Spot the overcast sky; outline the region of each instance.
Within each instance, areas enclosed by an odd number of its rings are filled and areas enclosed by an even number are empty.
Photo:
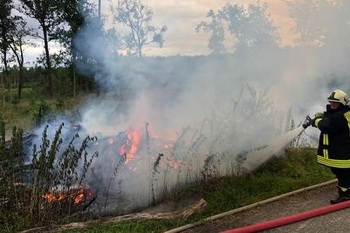
[[[224,6],[228,3],[233,5],[238,4],[246,5],[251,4],[256,4],[257,0],[165,0],[161,1],[157,0],[144,0],[143,3],[152,8],[154,13],[153,22],[154,26],[167,26],[168,30],[165,34],[165,40],[164,47],[160,49],[154,48],[145,49],[145,54],[150,55],[159,55],[163,56],[180,54],[183,55],[189,55],[208,54],[209,51],[207,47],[208,41],[208,35],[202,32],[198,34],[195,30],[196,26],[202,21],[207,21],[206,14],[212,9],[216,11]],[[266,0],[260,2],[266,2],[268,5],[268,10],[275,25],[279,28],[278,31],[282,39],[282,46],[291,45],[293,38],[291,35],[291,28],[293,24],[292,20],[288,17],[288,13],[285,3],[281,0]],[[110,7],[112,3],[114,9],[117,5],[117,0],[102,0],[103,15],[107,16],[111,15]],[[92,2],[98,3],[98,0],[92,0]]]
[[[149,47],[144,49],[144,54],[150,56],[193,55],[204,55],[210,53],[207,47],[208,41],[208,34],[201,32],[197,33],[195,30],[196,26],[202,21],[207,21],[206,15],[211,8],[216,11],[224,6],[228,3],[233,5],[238,4],[246,5],[251,4],[256,4],[257,0],[165,0],[161,1],[157,0],[142,0],[144,4],[152,8],[154,15],[152,25],[160,27],[166,25],[169,28],[164,37],[165,42],[163,48]],[[293,22],[288,16],[287,8],[285,4],[282,0],[266,0],[260,2],[266,2],[268,5],[268,10],[281,38],[281,46],[287,46],[292,45],[293,38],[292,31]],[[108,27],[112,27],[112,17],[111,6],[116,9],[118,0],[101,0],[102,4],[102,14],[107,19]],[[43,52],[41,41],[37,41],[37,48],[27,48],[25,52],[27,61],[34,61],[37,56]],[[50,44],[51,53],[55,53],[60,49],[58,44]],[[97,6],[99,0],[90,0]]]

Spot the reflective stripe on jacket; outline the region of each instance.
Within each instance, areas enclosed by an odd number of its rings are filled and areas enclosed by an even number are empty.
[[[317,119],[315,122],[315,126],[320,129],[321,132],[319,140],[319,145],[318,149],[317,162],[324,165],[329,167],[344,168],[350,168],[350,110],[349,106],[341,106],[336,110],[331,110],[329,105],[327,105],[327,110],[328,111],[324,112],[323,118]]]

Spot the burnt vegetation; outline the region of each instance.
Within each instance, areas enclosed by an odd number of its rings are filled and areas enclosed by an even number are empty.
[[[87,137],[82,140],[78,149],[73,143],[79,136],[78,134],[73,137],[66,148],[61,148],[62,141],[61,134],[63,124],[59,126],[52,141],[48,139],[46,127],[42,135],[42,143],[39,149],[34,145],[30,163],[24,161],[24,155],[22,139],[23,137],[23,131],[15,127],[13,128],[12,137],[9,141],[5,141],[4,121],[1,121],[0,166],[0,223],[5,231],[11,232],[28,227],[46,225],[56,222],[60,219],[67,219],[71,216],[85,210],[94,200],[90,190],[84,184],[84,178],[94,158],[98,155],[97,153],[89,154],[87,150],[90,145],[98,139]]]

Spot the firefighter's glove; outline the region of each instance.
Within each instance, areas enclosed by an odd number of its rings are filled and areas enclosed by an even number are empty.
[[[323,118],[323,112],[319,112],[315,114],[315,119],[318,118]]]
[[[316,112],[314,119],[313,118],[311,124],[313,127],[317,127],[319,121],[323,118],[323,114],[322,112],[318,112],[317,114]]]
[[[311,125],[313,120],[312,120],[310,116],[306,116],[306,118],[303,124],[302,125],[304,129],[305,129]]]

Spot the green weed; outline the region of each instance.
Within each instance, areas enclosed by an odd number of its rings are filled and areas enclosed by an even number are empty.
[[[215,182],[207,182],[204,187],[202,185],[190,187],[178,193],[177,200],[180,200],[195,193],[205,199],[208,203],[208,207],[201,213],[196,214],[185,220],[138,220],[126,221],[115,224],[103,224],[103,221],[99,221],[84,229],[84,232],[161,232],[193,222],[199,221],[204,218],[240,207],[285,193],[322,182],[329,180],[334,178],[330,170],[316,163],[316,149],[312,148],[293,148],[286,150],[285,156],[272,159],[270,162],[261,167],[256,171],[244,177],[225,177],[215,179]],[[82,232],[75,230],[65,231],[68,232]]]

